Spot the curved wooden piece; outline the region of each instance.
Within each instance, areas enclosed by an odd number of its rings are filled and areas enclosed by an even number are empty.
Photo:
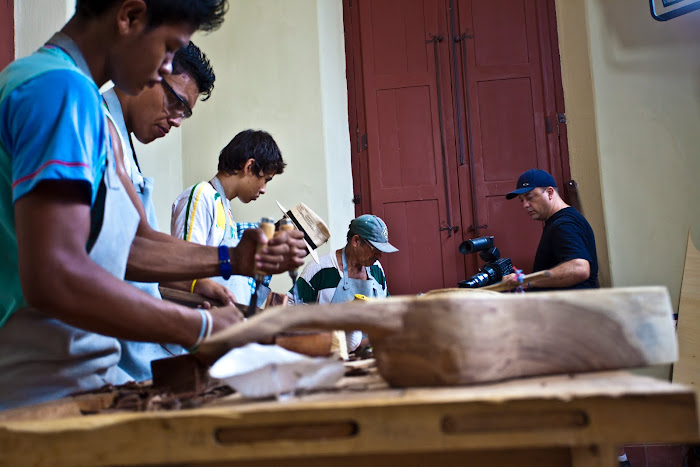
[[[286,307],[275,307],[251,318],[241,324],[237,324],[215,334],[201,344],[199,348],[200,352],[213,356],[219,356],[232,348],[255,342],[267,340],[284,331],[292,329],[351,330],[358,329],[378,338],[384,334],[400,332],[402,328],[401,316],[415,299],[411,296],[378,301],[368,300],[357,300],[341,304],[309,305]]]
[[[235,325],[211,337],[199,349],[212,355],[221,355],[230,348],[265,339],[289,329],[361,329],[369,334],[380,374],[393,386],[422,386],[467,384],[530,376],[630,368],[673,362],[678,358],[670,297],[664,287],[630,288],[520,294],[448,294],[431,297],[396,297],[383,300],[359,301],[329,305],[313,305],[272,309],[241,324]]]
[[[502,380],[527,376],[582,372],[639,367],[676,361],[677,353],[670,298],[665,288],[654,287],[503,295],[495,296],[485,294],[444,296],[434,300],[430,314],[411,308],[403,316],[403,331],[376,339],[370,335],[380,374],[393,386],[423,386],[468,384]]]

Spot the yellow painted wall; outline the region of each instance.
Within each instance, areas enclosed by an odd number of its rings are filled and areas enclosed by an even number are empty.
[[[572,174],[587,190],[582,192],[586,215],[595,222],[598,242],[608,246],[612,286],[661,284],[667,286],[677,308],[681,282],[688,229],[692,230],[695,241],[700,240],[700,211],[696,206],[700,193],[700,57],[700,10],[665,22],[657,22],[650,16],[648,3],[634,0],[557,0],[557,7],[565,98],[567,110]],[[599,228],[601,214],[606,230]],[[588,210],[588,205],[598,206],[595,211]]]
[[[586,16],[585,0],[556,0],[562,81],[564,90],[570,165],[572,178],[578,183],[581,202],[584,214],[594,230],[599,264],[599,279],[602,286],[610,286],[611,282],[608,255],[608,245],[601,186],[594,98]]]

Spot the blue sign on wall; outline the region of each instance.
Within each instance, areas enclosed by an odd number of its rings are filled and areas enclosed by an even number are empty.
[[[700,0],[650,0],[650,7],[653,18],[659,21],[665,21],[690,12],[695,10],[700,9]]]

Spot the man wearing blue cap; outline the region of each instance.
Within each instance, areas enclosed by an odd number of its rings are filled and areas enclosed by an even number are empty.
[[[532,272],[550,270],[551,276],[536,283],[537,289],[573,289],[598,288],[598,266],[594,234],[587,220],[574,208],[565,203],[558,193],[555,180],[548,172],[537,169],[530,169],[519,177],[516,189],[506,195],[507,200],[518,197],[532,219],[545,222],[542,235],[536,254]],[[514,281],[514,275],[509,275],[505,280]],[[526,284],[527,288],[534,288],[530,284]]]
[[[372,298],[384,298],[389,296],[384,271],[379,261],[384,253],[391,253],[399,250],[388,242],[388,229],[383,220],[373,215],[362,215],[350,221],[346,246],[319,258],[319,263],[310,262],[296,281],[298,299],[300,303],[341,303],[353,300],[356,293]],[[358,347],[362,338],[361,330],[347,333],[348,351],[353,351]],[[292,305],[294,298],[290,290],[288,296]]]

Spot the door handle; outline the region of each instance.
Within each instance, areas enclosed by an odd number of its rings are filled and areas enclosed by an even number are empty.
[[[440,227],[439,231],[447,231],[448,233],[448,237],[450,237],[455,233],[459,231],[459,226],[451,226],[448,222],[444,221],[440,224],[445,226],[441,227]]]
[[[440,231],[448,231],[448,237],[452,236],[454,232],[457,232],[458,227],[451,225],[452,221],[448,164],[446,149],[445,134],[445,126],[443,112],[443,108],[441,88],[439,55],[438,44],[444,40],[443,36],[436,36],[431,34],[431,40],[425,42],[433,44],[434,59],[436,86],[438,110],[441,151],[443,170],[443,178],[445,194],[445,204],[447,221],[443,221],[444,227],[440,227]]]
[[[480,229],[484,229],[488,227],[487,225],[478,225],[479,213],[476,185],[475,165],[473,143],[472,122],[470,92],[469,81],[469,72],[467,48],[466,40],[473,38],[473,34],[469,34],[467,30],[462,34],[454,38],[456,42],[459,38],[460,47],[462,52],[462,62],[464,74],[464,83],[466,106],[468,141],[469,170],[471,183],[471,192],[473,224],[468,227],[468,232],[473,232],[478,235]]]

